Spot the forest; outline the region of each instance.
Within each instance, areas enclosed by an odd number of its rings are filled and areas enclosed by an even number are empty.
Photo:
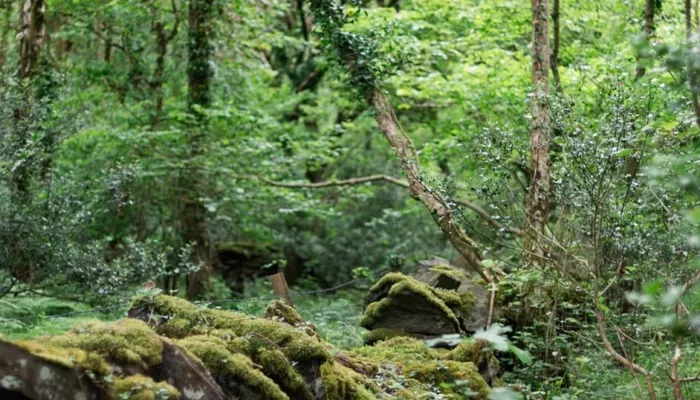
[[[341,400],[412,399],[537,400],[700,400],[700,0],[0,0],[0,400]]]

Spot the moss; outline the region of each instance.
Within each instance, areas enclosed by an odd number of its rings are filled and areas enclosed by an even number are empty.
[[[100,355],[73,348],[63,348],[43,345],[35,342],[23,341],[14,341],[13,344],[24,349],[35,356],[50,362],[70,368],[78,368],[90,371],[97,377],[107,376],[110,372],[110,367]]]
[[[386,340],[396,337],[409,337],[413,336],[409,333],[401,330],[386,328],[377,328],[379,329],[374,329],[364,336],[364,341],[366,344],[371,345],[379,341]]]
[[[262,348],[254,357],[255,362],[261,365],[266,375],[273,379],[279,386],[295,400],[312,399],[314,398],[303,377],[295,370],[290,362],[281,351],[274,349],[268,349]]]
[[[364,377],[352,370],[339,364],[330,362],[321,365],[321,375],[326,388],[329,400],[373,400],[376,398],[368,389],[363,386]]]
[[[386,341],[380,341],[374,346],[365,346],[354,350],[351,354],[363,356],[372,361],[383,363],[390,363],[399,366],[399,367],[408,362],[415,361],[427,361],[436,357],[435,353],[420,340],[407,337],[396,337]]]
[[[135,375],[115,380],[111,386],[111,393],[117,399],[140,400],[176,400],[180,399],[180,393],[172,386],[164,382],[154,382],[151,378],[140,375]]]
[[[256,368],[251,359],[241,354],[233,354],[227,350],[224,340],[211,336],[201,335],[191,337],[178,341],[178,344],[192,353],[201,360],[220,384],[228,387],[233,382],[240,383],[247,388],[270,400],[289,400],[288,396],[282,391],[278,385]]]
[[[460,281],[466,278],[466,274],[462,271],[456,269],[448,265],[436,265],[429,268],[429,270],[437,273],[441,273],[450,276],[456,280]]]
[[[263,317],[267,319],[275,320],[285,322],[295,327],[306,322],[295,309],[281,300],[272,300],[265,310]]]
[[[454,313],[446,304],[442,297],[448,297],[447,294],[438,294],[435,290],[424,284],[412,278],[404,276],[405,278],[392,285],[386,297],[377,302],[370,303],[365,311],[360,322],[361,326],[366,328],[370,328],[376,324],[378,320],[382,318],[386,312],[394,306],[394,299],[402,295],[416,295],[420,296],[443,313],[447,319],[451,320],[455,327],[459,328],[459,323]]]
[[[256,337],[261,339],[268,346],[279,347],[288,358],[298,362],[313,360],[324,362],[330,359],[330,354],[326,345],[291,327],[271,320],[251,318],[243,314],[220,310],[202,309],[182,299],[169,296],[162,295],[158,296],[141,297],[135,301],[133,307],[146,310],[154,318],[157,331],[166,336],[176,338],[183,338],[189,335],[207,334],[213,330],[224,330],[236,337],[244,337],[252,340]]]
[[[301,331],[312,337],[319,339],[314,325],[304,320],[298,312],[294,308],[283,301],[278,299],[270,302],[264,311],[263,318],[288,324],[295,328],[296,330]]]
[[[451,350],[447,357],[450,360],[465,362],[472,362],[478,365],[482,363],[489,354],[485,351],[488,347],[488,342],[481,340],[466,340],[455,348]]]
[[[64,335],[48,339],[49,345],[65,348],[76,348],[101,355],[110,361],[127,364],[140,364],[146,368],[161,364],[163,348],[162,340],[142,321],[131,319],[126,319],[111,323],[92,322],[78,326]]]
[[[454,350],[434,349],[428,348],[422,340],[406,337],[396,337],[389,340],[379,342],[374,346],[365,346],[352,351],[354,356],[362,356],[379,363],[398,367],[406,378],[433,385],[445,383],[449,384],[442,389],[444,393],[453,393],[456,387],[450,384],[455,382],[466,385],[472,391],[477,393],[481,396],[485,396],[490,389],[479,373],[473,362],[462,362],[476,353],[475,348],[464,344]],[[429,389],[424,386],[413,383],[408,385],[405,391],[399,398],[410,398]]]
[[[466,386],[469,390],[478,394],[479,398],[487,398],[490,388],[481,375],[474,363],[440,360],[442,361],[418,362],[413,362],[406,364],[403,368],[403,373],[407,376],[422,382],[440,385],[446,393],[453,393],[461,387]]]
[[[435,289],[411,277],[398,273],[391,273],[386,275],[371,288],[367,296],[368,299],[382,299],[371,303],[367,306],[360,322],[361,326],[370,329],[395,305],[393,299],[402,295],[412,294],[420,296],[443,313],[454,325],[459,330],[460,324],[452,309],[455,308],[460,310],[469,311],[474,308],[475,300],[471,294],[461,294],[453,290]],[[383,293],[386,293],[386,297],[381,298]]]

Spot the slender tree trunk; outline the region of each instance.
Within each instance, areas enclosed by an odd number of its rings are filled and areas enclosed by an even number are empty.
[[[685,0],[685,22],[687,43],[689,50],[687,62],[687,67],[688,81],[691,98],[691,102],[695,113],[696,123],[700,128],[700,102],[698,98],[697,77],[696,68],[693,62],[698,42],[692,33],[694,33],[692,23],[692,0]]]
[[[544,255],[544,251],[541,240],[544,235],[549,208],[550,191],[549,152],[550,142],[549,83],[550,58],[548,21],[549,17],[549,7],[548,0],[532,0],[533,51],[532,60],[532,75],[533,95],[531,99],[531,115],[532,119],[530,133],[531,155],[531,177],[526,202],[527,224],[525,247],[531,263],[539,263]]]
[[[644,24],[643,29],[645,37],[648,41],[651,41],[655,30],[654,20],[655,14],[655,4],[656,0],[645,0],[644,20]],[[638,79],[644,76],[646,72],[645,66],[639,65],[636,72],[636,78]]]
[[[488,281],[494,280],[489,272],[483,270],[481,263],[483,256],[477,244],[464,230],[460,224],[458,212],[452,208],[450,202],[438,191],[428,186],[422,178],[419,158],[411,140],[401,126],[390,103],[380,89],[371,84],[364,84],[360,89],[368,104],[373,108],[378,126],[398,159],[407,178],[409,190],[413,197],[421,201],[452,245],[475,271]],[[322,28],[325,35],[333,42],[348,73],[361,80],[373,74],[357,63],[358,55],[352,41],[339,33],[346,20],[345,15],[333,0],[312,0],[312,6],[316,19]]]
[[[2,68],[6,65],[7,59],[8,38],[13,24],[10,22],[15,2],[13,1],[6,1],[3,6],[4,6],[3,18],[2,23],[2,32],[0,32],[0,68]]]
[[[190,111],[195,117],[196,123],[189,127],[188,139],[190,148],[190,153],[180,188],[183,192],[183,204],[181,212],[181,224],[184,242],[193,244],[193,261],[199,264],[201,268],[189,277],[187,292],[189,298],[198,297],[209,288],[212,269],[213,248],[206,219],[206,210],[201,198],[203,191],[204,178],[201,169],[197,163],[197,158],[203,153],[202,140],[207,132],[207,122],[202,110],[211,106],[210,83],[212,72],[209,64],[212,52],[213,16],[213,0],[190,0],[188,17],[189,27],[189,39],[188,44],[189,58],[187,70],[188,80],[188,104]]]
[[[34,75],[41,51],[45,33],[45,5],[44,0],[24,0],[20,15],[19,50],[18,75],[20,79],[30,78]]]
[[[480,264],[483,258],[477,244],[464,230],[461,226],[454,210],[449,206],[449,202],[439,192],[428,186],[421,178],[419,158],[411,141],[398,122],[391,106],[385,96],[378,90],[368,90],[365,95],[369,104],[374,108],[376,121],[400,162],[409,184],[409,189],[412,196],[421,201],[431,214],[436,222],[455,249],[463,256],[470,266],[482,275],[486,279],[490,281],[492,276],[482,271]]]
[[[168,38],[167,37],[164,30],[164,24],[161,22],[157,22],[154,28],[156,35],[156,51],[157,49],[156,64],[154,74],[151,86],[155,97],[154,102],[154,108],[150,119],[151,129],[156,130],[161,123],[163,107],[163,95],[162,91],[165,68],[165,60],[167,53]]]
[[[552,18],[553,28],[553,39],[550,63],[556,90],[559,94],[563,94],[563,89],[559,72],[558,65],[560,42],[560,0],[553,0]]]
[[[26,156],[26,150],[31,134],[27,122],[32,96],[32,88],[30,84],[38,71],[38,65],[45,34],[45,5],[43,0],[24,0],[19,15],[18,49],[17,76],[23,85],[20,97],[20,102],[14,110],[14,124],[13,135],[10,145],[14,154],[19,162],[12,172],[10,192],[12,202],[17,208],[20,215],[27,210],[30,200],[30,184],[32,172],[31,167],[35,157]],[[30,284],[34,279],[36,269],[22,245],[22,235],[18,230],[13,238],[12,248],[13,256],[12,275],[20,281]],[[21,225],[21,221],[13,221]]]

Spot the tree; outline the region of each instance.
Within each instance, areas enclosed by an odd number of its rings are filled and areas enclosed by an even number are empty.
[[[210,234],[206,219],[206,209],[202,201],[204,178],[197,158],[203,155],[203,141],[207,132],[207,118],[204,111],[211,106],[210,84],[212,73],[210,65],[212,50],[214,0],[190,0],[188,15],[188,47],[189,57],[187,69],[188,95],[188,108],[194,120],[188,128],[189,157],[181,173],[179,189],[181,193],[182,203],[179,211],[183,242],[193,245],[193,262],[201,266],[198,271],[190,275],[187,290],[188,298],[194,298],[200,295],[208,288],[213,264],[213,251]]]
[[[553,32],[553,37],[550,61],[556,91],[560,94],[564,93],[558,67],[560,43],[560,34],[561,30],[560,23],[560,0],[553,0],[552,14]]]
[[[541,237],[544,238],[549,210],[551,184],[549,158],[550,135],[549,86],[550,52],[549,47],[549,0],[532,0],[532,41],[533,45],[532,64],[532,80],[533,92],[531,98],[531,108],[530,149],[531,153],[530,168],[531,177],[526,202],[527,224],[525,248],[531,263],[539,263],[544,253]]]
[[[7,54],[8,42],[9,35],[13,24],[12,25],[10,21],[12,14],[15,2],[13,1],[3,1],[0,5],[2,5],[3,13],[2,31],[0,33],[0,67],[4,67],[6,63]]]
[[[419,157],[410,138],[400,125],[392,106],[377,84],[378,72],[374,67],[376,52],[372,44],[361,37],[341,30],[347,21],[342,9],[336,6],[333,0],[313,0],[312,4],[317,22],[321,27],[323,32],[334,47],[345,67],[351,76],[352,85],[359,89],[360,94],[374,111],[377,124],[398,160],[407,179],[411,196],[421,201],[452,245],[475,271],[488,281],[492,280],[491,274],[482,268],[481,263],[484,259],[478,245],[461,226],[457,212],[446,197],[426,183],[422,177]]]
[[[37,72],[37,68],[45,34],[45,5],[44,0],[24,0],[20,13],[19,48],[18,75],[20,79],[30,78]]]
[[[655,28],[655,24],[654,17],[655,19],[656,2],[659,0],[645,0],[643,32],[644,37],[647,42],[650,42],[654,34]],[[646,68],[641,64],[637,66],[636,75],[636,79],[642,78],[646,73]]]

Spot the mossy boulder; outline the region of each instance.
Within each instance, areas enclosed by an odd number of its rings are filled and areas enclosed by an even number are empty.
[[[364,311],[361,321],[362,326],[375,332],[371,335],[370,341],[377,339],[381,335],[391,332],[396,333],[400,332],[421,337],[460,333],[464,331],[463,320],[464,316],[469,314],[475,303],[473,296],[469,293],[462,293],[452,290],[434,288],[409,276],[398,273],[389,273],[380,279],[369,291],[366,297]]]
[[[471,307],[467,310],[459,315],[460,320],[465,331],[469,333],[474,332],[485,327],[488,316],[488,306],[489,300],[488,291],[484,283],[480,278],[472,279],[468,272],[450,263],[449,261],[439,257],[434,257],[430,259],[419,261],[413,274],[416,279],[433,287],[447,289],[452,289],[465,296],[471,296]],[[459,284],[455,287],[455,280]],[[450,284],[445,284],[448,280]]]

